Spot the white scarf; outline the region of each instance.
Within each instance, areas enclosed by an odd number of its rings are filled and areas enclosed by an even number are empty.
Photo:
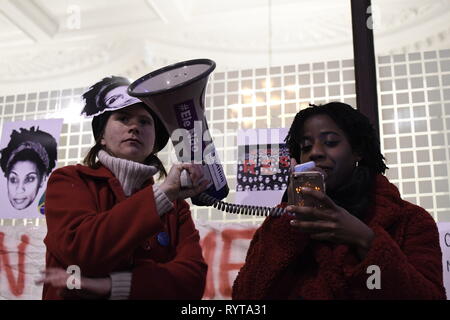
[[[124,192],[127,197],[129,196],[141,188],[144,183],[151,177],[159,171],[154,166],[146,165],[133,161],[119,158],[111,156],[105,150],[100,150],[98,153],[98,158],[102,164],[108,168],[120,182]]]

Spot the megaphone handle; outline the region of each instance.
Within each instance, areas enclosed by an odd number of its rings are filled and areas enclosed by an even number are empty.
[[[192,187],[192,181],[187,170],[185,169],[183,169],[180,175],[180,182],[181,188],[188,188]]]

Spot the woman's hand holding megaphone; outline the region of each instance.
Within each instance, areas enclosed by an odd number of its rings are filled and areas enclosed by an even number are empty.
[[[209,181],[204,179],[204,175],[202,165],[185,163],[183,164],[177,164],[172,166],[164,182],[160,185],[160,189],[166,194],[170,201],[192,197],[206,190],[209,183]],[[181,177],[186,174],[185,178]]]

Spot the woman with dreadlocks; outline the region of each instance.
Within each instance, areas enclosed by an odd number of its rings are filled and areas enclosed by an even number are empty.
[[[193,196],[205,190],[209,181],[204,180],[201,165],[187,164],[173,165],[167,175],[156,153],[164,147],[168,140],[168,133],[160,120],[153,111],[139,100],[127,95],[128,80],[119,76],[104,79],[90,88],[84,95],[85,107],[82,113],[93,118],[92,127],[95,143],[85,158],[84,165],[69,166],[58,169],[50,176],[46,197],[46,219],[48,232],[44,241],[47,247],[46,266],[42,279],[37,283],[44,283],[43,299],[109,299],[201,299],[205,287],[207,266],[204,261],[199,243],[199,235],[195,227],[185,198]],[[183,169],[187,170],[193,183],[192,188],[180,188],[180,176]],[[160,185],[154,184],[153,176],[157,173],[164,179]],[[76,272],[71,279],[66,271]]]
[[[56,141],[52,135],[32,126],[30,129],[20,128],[20,132],[13,130],[7,147],[1,150],[1,167],[7,180],[7,184],[8,198],[13,208],[17,210],[23,210],[29,207],[34,201],[40,189],[44,184],[47,177],[55,166],[57,155],[57,145]]]
[[[314,161],[316,166],[313,170],[322,172],[325,176],[326,194],[319,191],[303,188],[304,194],[314,198],[320,205],[316,207],[303,207],[285,204],[292,203],[287,193],[282,201],[289,213],[279,218],[269,217],[256,232],[249,248],[245,264],[234,281],[233,299],[445,299],[445,290],[443,286],[442,261],[438,231],[434,220],[424,209],[401,199],[398,189],[382,174],[387,170],[376,134],[368,119],[350,106],[342,103],[334,102],[328,104],[306,108],[297,114],[286,138],[293,164]]]

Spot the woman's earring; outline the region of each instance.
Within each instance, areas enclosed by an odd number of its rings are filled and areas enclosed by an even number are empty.
[[[356,167],[360,166],[359,165],[359,161],[356,161]]]

